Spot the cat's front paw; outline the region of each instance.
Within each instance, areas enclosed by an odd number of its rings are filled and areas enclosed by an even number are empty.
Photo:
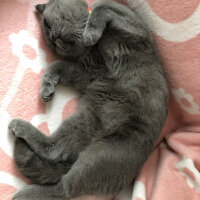
[[[41,85],[40,94],[41,98],[43,102],[47,102],[51,101],[54,95],[55,89],[55,87],[59,81],[59,76],[55,74],[45,74],[43,78],[42,87]]]
[[[86,46],[92,46],[96,44],[101,37],[101,34],[96,30],[87,30],[87,28],[84,32],[83,36],[84,40],[85,47]]]
[[[46,86],[42,86],[40,93],[41,98],[43,102],[48,102],[52,100],[54,95],[55,89],[53,85],[50,85]]]
[[[24,138],[29,129],[29,127],[30,123],[24,120],[20,119],[14,119],[9,123],[8,127],[11,133],[15,135],[17,137]]]

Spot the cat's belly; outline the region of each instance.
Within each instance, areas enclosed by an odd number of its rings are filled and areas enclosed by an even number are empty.
[[[87,95],[80,99],[81,108],[94,113],[92,114],[95,115],[95,118],[98,118],[101,125],[101,129],[107,131],[113,131],[119,129],[117,128],[124,124],[130,123],[130,117],[133,113],[134,108],[133,110],[134,105],[129,101],[128,97],[115,93],[115,95],[112,94],[113,92],[109,94],[104,91],[106,93],[101,93],[93,91],[94,92],[89,94],[91,95]]]

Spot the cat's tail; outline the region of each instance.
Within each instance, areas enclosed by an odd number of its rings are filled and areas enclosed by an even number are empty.
[[[36,153],[32,151],[24,140],[20,138],[17,138],[15,143],[14,158],[16,164],[19,169],[20,172],[29,179],[32,183],[39,184],[54,184],[60,181],[62,176],[63,175],[67,173],[71,167],[72,163],[66,162],[64,162],[56,163],[45,160],[39,157]]]

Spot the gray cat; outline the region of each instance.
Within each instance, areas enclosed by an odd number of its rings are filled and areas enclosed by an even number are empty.
[[[76,113],[64,121],[51,137],[47,137],[28,122],[16,118],[9,124],[9,128],[17,138],[15,148],[15,160],[19,170],[33,182],[39,184],[26,187],[15,195],[13,199],[18,200],[38,200],[69,199],[86,195],[97,195],[111,198],[132,181],[150,154],[161,131],[167,115],[168,97],[168,89],[163,70],[158,59],[151,34],[146,25],[134,10],[111,0],[102,0],[93,4],[92,12],[89,16],[87,4],[84,0],[51,0],[46,4],[37,5],[36,8],[40,15],[42,27],[48,44],[52,50],[63,57],[63,61],[58,61],[51,64],[43,76],[41,90],[41,99],[46,102],[52,99],[57,84],[61,84],[77,91],[80,95],[78,109]]]

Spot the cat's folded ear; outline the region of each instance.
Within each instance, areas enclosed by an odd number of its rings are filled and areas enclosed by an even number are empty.
[[[47,4],[39,4],[35,6],[36,9],[39,14],[42,14],[44,12],[46,5]]]

